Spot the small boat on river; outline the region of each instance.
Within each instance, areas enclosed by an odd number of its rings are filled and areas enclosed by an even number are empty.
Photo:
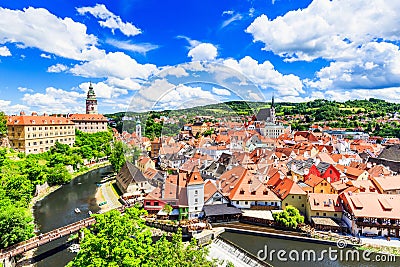
[[[75,213],[81,213],[81,210],[79,208],[75,208],[74,212],[75,210]]]

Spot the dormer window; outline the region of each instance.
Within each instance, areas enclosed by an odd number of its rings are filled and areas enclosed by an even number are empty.
[[[252,184],[252,180],[250,178],[248,181],[248,184]]]
[[[268,190],[264,190],[263,193],[263,195],[268,195]]]
[[[242,188],[239,193],[239,194],[243,195],[245,192]]]
[[[251,195],[256,195],[256,191],[253,191],[252,190]]]

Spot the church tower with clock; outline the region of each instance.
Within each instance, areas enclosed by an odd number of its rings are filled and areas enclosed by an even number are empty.
[[[95,92],[94,92],[92,84],[90,82],[89,89],[89,90],[87,94],[86,103],[86,114],[98,114],[97,104],[97,100]]]

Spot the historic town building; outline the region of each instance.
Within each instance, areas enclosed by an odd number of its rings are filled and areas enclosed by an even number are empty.
[[[75,139],[75,124],[71,119],[64,117],[50,116],[45,114],[41,116],[34,112],[31,116],[27,115],[22,111],[19,116],[9,116],[7,121],[8,135],[11,145],[15,150],[29,154],[34,154],[48,151],[56,142],[73,146]]]
[[[91,82],[89,88],[87,95],[86,102],[86,114],[70,114],[69,117],[75,124],[76,129],[88,133],[94,133],[98,132],[107,131],[107,120],[102,114],[98,114],[97,101],[96,95],[93,88]]]

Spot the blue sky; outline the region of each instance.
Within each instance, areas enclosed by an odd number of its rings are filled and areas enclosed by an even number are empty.
[[[318,98],[323,98],[341,101],[374,97],[400,103],[400,2],[388,0],[370,0],[367,6],[363,0],[317,0],[313,1],[291,0],[246,1],[242,0],[166,1],[147,0],[95,1],[36,1],[26,1],[3,1],[0,5],[0,109],[8,114],[15,114],[22,110],[52,113],[84,112],[84,101],[89,82],[93,84],[99,100],[99,112],[104,113],[130,110],[170,109],[235,99],[256,100],[269,100],[273,93],[278,101],[307,101]]]

